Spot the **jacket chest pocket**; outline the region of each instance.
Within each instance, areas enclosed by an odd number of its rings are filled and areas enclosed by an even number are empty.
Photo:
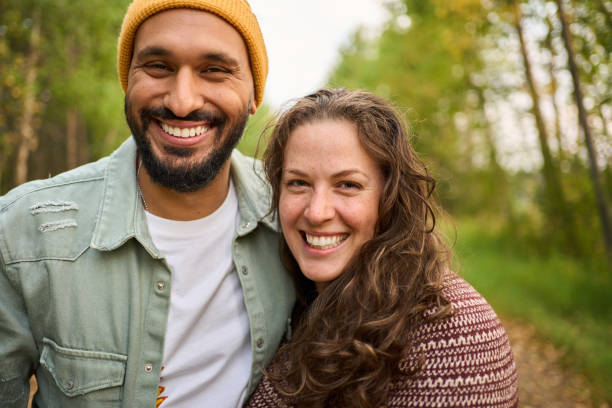
[[[40,361],[41,365],[45,368],[57,387],[55,391],[50,388],[49,393],[57,394],[50,400],[59,399],[65,407],[76,407],[101,406],[96,404],[105,401],[109,402],[121,400],[127,360],[127,356],[119,354],[97,351],[93,351],[69,348],[60,346],[48,338],[44,338]]]

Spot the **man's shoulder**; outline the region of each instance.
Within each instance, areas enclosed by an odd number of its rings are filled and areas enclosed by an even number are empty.
[[[0,198],[0,253],[5,262],[33,261],[45,258],[62,259],[73,259],[89,245],[99,207],[102,200],[104,187],[104,176],[107,159],[102,159],[96,162],[85,165],[48,179],[31,181],[15,188]]]
[[[108,157],[105,157],[95,162],[89,163],[84,165],[49,178],[30,181],[14,188],[5,195],[0,197],[0,214],[11,210],[11,208],[29,203],[31,200],[36,201],[47,199],[52,200],[58,198],[57,194],[65,194],[64,191],[78,195],[82,185],[93,183],[100,183],[104,178],[104,174]]]

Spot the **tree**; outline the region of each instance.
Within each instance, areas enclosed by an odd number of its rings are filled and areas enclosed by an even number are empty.
[[[90,0],[86,2],[75,2],[67,0],[22,0],[18,2],[0,0],[0,127],[0,144],[2,148],[0,168],[0,193],[28,179],[46,177],[103,155],[112,150],[127,133],[123,115],[122,92],[116,75],[116,37],[124,11],[128,4],[127,0]]]
[[[578,111],[580,125],[582,129],[585,140],[588,155],[591,180],[595,194],[600,217],[601,225],[608,255],[612,260],[612,227],[610,219],[610,214],[606,198],[601,185],[596,155],[587,119],[587,113],[584,104],[580,78],[576,64],[570,34],[562,0],[555,0],[558,8],[558,15],[562,28],[562,34],[568,57],[568,64],[572,77],[574,89],[574,95]]]
[[[28,159],[31,151],[35,149],[37,144],[37,139],[35,135],[35,129],[32,122],[35,112],[37,100],[36,91],[36,86],[40,53],[41,21],[40,11],[36,9],[33,15],[33,21],[30,36],[29,47],[26,66],[26,71],[23,104],[23,110],[19,126],[19,133],[21,137],[17,155],[16,168],[15,184],[21,184],[27,181],[28,177]]]
[[[565,244],[569,246],[575,233],[573,216],[569,210],[560,179],[561,179],[558,167],[551,153],[548,140],[549,138],[545,122],[540,108],[541,104],[540,97],[536,87],[535,81],[532,70],[532,64],[530,60],[526,44],[522,22],[522,14],[520,8],[520,2],[516,1],[513,4],[514,25],[518,36],[521,54],[524,67],[525,79],[532,102],[532,112],[535,120],[540,148],[543,159],[543,175],[546,183],[547,195],[547,205],[552,212],[554,223],[553,230],[557,230],[565,224],[566,229],[560,229],[566,232]]]

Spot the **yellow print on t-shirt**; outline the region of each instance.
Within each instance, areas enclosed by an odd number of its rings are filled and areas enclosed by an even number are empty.
[[[159,408],[164,401],[169,397],[166,396],[162,396],[161,394],[165,391],[165,387],[161,386],[158,386],[157,396],[156,403],[156,408]]]
[[[168,397],[161,394],[165,393],[164,392],[166,388],[160,385],[159,384],[157,392],[157,396],[155,408],[159,408],[162,404]],[[162,373],[165,367],[165,366],[161,366],[161,371]]]

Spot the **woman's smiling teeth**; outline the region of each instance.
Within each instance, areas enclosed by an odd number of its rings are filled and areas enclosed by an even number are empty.
[[[316,236],[305,233],[305,237],[307,244],[311,247],[318,249],[328,249],[337,246],[347,238],[349,234],[344,234],[328,236]]]
[[[162,129],[167,133],[173,136],[178,137],[184,138],[197,136],[201,135],[206,132],[210,128],[203,126],[199,126],[188,128],[184,128],[174,127],[170,126],[163,122],[160,122]]]

